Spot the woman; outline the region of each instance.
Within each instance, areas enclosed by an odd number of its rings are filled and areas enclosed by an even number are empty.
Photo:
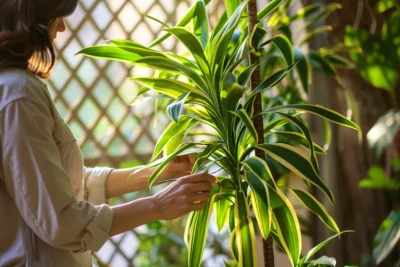
[[[180,157],[170,164],[162,174],[160,179],[168,179],[182,177],[156,195],[113,207],[104,204],[107,198],[146,188],[147,179],[152,170],[143,171],[134,175],[129,181],[125,179],[132,173],[134,169],[84,168],[81,153],[70,130],[57,111],[45,84],[38,78],[48,78],[55,63],[55,56],[53,42],[57,35],[65,30],[64,17],[72,13],[76,7],[78,0],[0,0],[0,206],[1,229],[0,234],[0,266],[91,266],[90,251],[98,251],[109,237],[155,220],[170,220],[181,216],[189,212],[200,210],[209,198],[212,183],[216,183],[216,178],[208,174],[189,175],[193,164],[192,156]]]

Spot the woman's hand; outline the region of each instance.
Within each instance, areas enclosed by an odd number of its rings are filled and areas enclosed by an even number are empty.
[[[203,209],[204,205],[209,199],[212,188],[211,183],[217,183],[218,181],[214,176],[202,173],[200,174],[191,175],[180,178],[176,181],[152,197],[156,206],[158,207],[160,220],[170,220],[175,219],[193,211],[198,211]]]
[[[181,177],[188,175],[192,172],[193,166],[196,160],[195,159],[195,155],[193,154],[187,154],[189,155],[185,155],[179,156],[174,158],[171,162],[163,171],[158,178],[159,181],[163,180],[167,180],[176,178]]]

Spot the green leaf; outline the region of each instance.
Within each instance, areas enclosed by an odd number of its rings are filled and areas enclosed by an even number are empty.
[[[175,152],[177,148],[178,148],[182,145],[183,141],[183,138],[186,136],[183,134],[178,134],[180,135],[176,135],[169,140],[165,146],[164,149],[163,157],[166,157]]]
[[[293,124],[303,133],[306,138],[308,142],[308,147],[310,150],[310,160],[315,170],[318,172],[318,163],[314,148],[313,142],[307,126],[299,119],[291,115],[278,112],[279,115],[287,120]]]
[[[235,112],[230,112],[233,114],[239,117],[244,124],[251,135],[254,139],[255,143],[259,142],[258,141],[258,137],[257,130],[256,130],[252,121],[245,110],[243,109],[241,109]]]
[[[238,82],[241,86],[245,87],[249,81],[253,73],[258,66],[254,64],[249,66],[243,71],[242,71],[238,78]]]
[[[297,12],[294,16],[289,19],[292,21],[299,19],[303,19],[315,14],[315,12],[320,10],[325,7],[324,6],[323,4],[310,4],[299,10]]]
[[[136,77],[131,79],[139,82],[146,86],[151,88],[156,91],[171,97],[177,99],[183,95],[190,93],[189,101],[193,100],[193,102],[202,103],[207,99],[203,92],[187,84],[177,80],[146,77]]]
[[[139,167],[128,176],[127,180],[131,179],[132,175],[133,175],[142,171],[146,169],[148,169],[159,166],[165,161],[169,161],[173,160],[168,157],[171,155],[168,155],[168,156],[152,162],[146,165],[138,166]],[[202,153],[204,149],[198,148],[188,148],[185,150],[179,151],[177,155],[187,155],[197,153]],[[191,143],[192,146],[197,145],[204,145],[201,143]],[[174,153],[176,152],[175,150]]]
[[[323,26],[318,27],[314,29],[313,29],[307,33],[307,35],[300,41],[299,46],[301,46],[308,42],[314,36],[327,31],[332,31],[333,27],[329,25],[325,25]]]
[[[190,92],[184,95],[183,95],[167,107],[167,113],[170,119],[176,122],[177,123],[182,113],[182,110],[184,105],[187,98],[190,94]]]
[[[271,229],[272,219],[272,210],[269,203],[269,196],[267,183],[251,172],[247,172],[246,176],[250,186],[252,190],[251,189],[250,195],[254,213],[256,217],[261,234],[265,240],[268,238]]]
[[[209,43],[207,47],[207,51],[211,51],[207,55],[214,72],[215,73],[217,69],[223,61],[226,55],[226,52],[229,45],[233,36],[233,34],[241,18],[245,8],[249,0],[244,0],[239,6],[234,13],[220,30]]]
[[[363,180],[359,182],[359,186],[362,188],[382,189],[396,191],[396,190],[400,190],[400,181],[394,179],[390,179],[386,177],[386,175],[384,171],[381,167],[377,166],[372,166],[368,171],[368,178]]]
[[[236,247],[237,241],[236,239],[237,231],[235,231],[235,224],[234,219],[235,219],[234,215],[235,205],[232,205],[230,209],[229,216],[229,226],[231,230],[230,231],[230,247],[232,255],[236,262],[238,262],[239,256],[239,254],[237,246]]]
[[[184,235],[184,241],[187,247],[189,246],[189,242],[191,231],[193,227],[194,221],[197,220],[198,214],[194,212],[190,212],[192,213],[189,213],[185,228]]]
[[[336,265],[336,259],[331,257],[322,256],[322,257],[317,259],[310,262],[311,266],[317,266],[322,265],[326,266],[335,267]]]
[[[172,34],[178,38],[185,46],[190,52],[193,56],[198,64],[204,75],[207,77],[210,75],[210,70],[208,62],[205,56],[203,48],[201,44],[197,38],[190,32],[184,28],[169,28],[164,31],[166,31]]]
[[[298,73],[303,88],[306,93],[308,93],[308,90],[311,79],[311,75],[312,69],[311,71],[311,66],[308,59],[298,47],[294,47],[294,60],[296,64],[296,69]]]
[[[217,22],[211,34],[211,36],[209,40],[209,43],[216,39],[215,38],[220,32],[223,28],[225,24],[228,20],[228,17],[227,12],[224,12]],[[207,51],[206,55],[208,56],[210,51],[212,48],[211,46],[207,45],[206,51]]]
[[[206,3],[202,0],[197,0],[198,4],[195,11],[196,15],[193,20],[194,29],[193,27],[194,33],[198,36],[200,36],[200,40],[203,47],[205,48],[208,42],[209,34],[209,20],[207,11],[206,7]]]
[[[251,172],[261,180],[265,182],[269,185],[273,187],[275,190],[276,186],[276,185],[269,168],[265,160],[263,160],[257,157],[250,157],[239,163],[245,167],[245,169]]]
[[[303,151],[299,149],[289,145],[285,144],[261,144],[256,147],[265,151],[268,155],[281,164],[290,170],[301,178],[315,185],[323,191],[333,204],[334,198],[332,193],[322,181],[316,172],[311,163],[307,158]]]
[[[190,236],[188,250],[188,267],[200,267],[202,262],[202,258],[207,239],[209,227],[209,223],[212,211],[212,207],[215,199],[215,195],[213,195],[206,203],[201,211],[195,213]]]
[[[329,62],[329,64],[332,66],[336,68],[349,69],[351,69],[355,67],[355,65],[350,61],[343,57],[339,55],[334,54],[330,54],[323,57]]]
[[[260,85],[255,88],[248,98],[248,99],[246,102],[250,101],[255,95],[271,88],[278,84],[293,68],[295,66],[293,65],[288,68],[284,70],[279,71],[260,84]]]
[[[262,21],[263,20],[278,9],[280,5],[283,1],[284,0],[275,0],[271,1],[263,8],[259,11],[257,17],[258,21]]]
[[[308,141],[304,135],[300,133],[295,132],[277,131],[272,131],[274,132],[269,132],[265,137],[273,134],[283,137],[283,141],[292,141],[297,143],[305,147],[305,148],[309,148],[309,144]],[[327,154],[325,150],[317,144],[315,143],[313,143],[314,149],[316,153],[319,153],[325,155]]]
[[[240,100],[244,94],[245,91],[243,87],[236,83],[234,83],[226,90],[224,89],[221,93],[221,104],[225,112],[237,110],[237,106],[238,106]]]
[[[395,6],[395,1],[397,0],[381,0],[377,3],[376,7],[376,11],[379,13],[383,13],[392,8]]]
[[[144,86],[140,88],[137,93],[135,97],[135,98],[151,90],[151,89],[145,86]]]
[[[393,210],[390,214],[384,221],[380,227],[374,241],[374,247],[373,256],[377,264],[380,264],[388,255],[393,249],[397,245],[400,238],[400,210]]]
[[[236,232],[236,244],[238,252],[238,266],[240,267],[257,266],[257,261],[255,240],[255,236],[254,227],[250,215],[249,205],[246,197],[243,191],[236,191],[235,213],[235,227],[234,231]]]
[[[141,56],[142,57],[152,57],[150,56],[167,57],[162,52],[155,50],[149,48],[139,43],[132,41],[128,40],[114,39],[113,39],[109,41],[109,42],[114,45],[121,49],[125,50],[129,52],[135,53]]]
[[[217,151],[222,148],[222,146],[218,141],[214,141],[210,143],[199,156],[196,161],[193,167],[193,169],[197,169],[204,161],[208,161],[209,157],[210,157]]]
[[[187,12],[177,24],[175,27],[184,27],[188,25],[196,15],[196,10],[198,5],[200,4],[199,1],[194,2],[192,5],[188,10]],[[150,47],[154,47],[160,44],[171,36],[171,34],[170,33],[166,33],[152,42],[149,46]]]
[[[216,201],[214,205],[215,207],[215,211],[216,221],[219,233],[222,229],[223,229],[227,221],[228,217],[229,208],[231,207],[231,202],[227,199],[221,199],[217,201]]]
[[[129,63],[141,58],[141,55],[140,55],[136,53],[130,52],[123,49],[122,48],[111,45],[104,45],[102,46],[88,47],[81,50],[76,54],[80,54],[94,58],[109,60],[114,60]]]
[[[390,165],[397,171],[400,169],[400,158],[394,158],[390,161]]]
[[[236,261],[230,261],[228,262],[224,261],[224,263],[225,267],[237,267],[238,265]]]
[[[167,25],[167,24],[160,20],[150,15],[149,14],[141,13],[143,16],[158,23],[163,26],[167,28],[171,27]]]
[[[241,0],[224,0],[225,9],[229,17],[231,17],[234,13],[236,9],[240,4]]]
[[[204,79],[201,75],[197,73],[196,69],[190,67],[180,63],[168,58],[156,56],[154,57],[144,57],[140,59],[135,61],[135,63],[144,66],[159,70],[171,72],[175,72],[180,74],[184,74],[199,86],[199,88],[206,88],[207,85]]]
[[[399,131],[400,127],[400,110],[389,110],[388,112],[378,119],[378,120],[375,124],[367,134],[367,138],[369,147],[379,156],[383,154],[389,147],[393,142]]]
[[[302,245],[301,237],[300,226],[297,216],[294,209],[292,205],[283,193],[278,189],[276,191],[270,187],[269,194],[271,203],[273,211],[273,220],[276,230],[279,241],[282,247],[285,251],[288,256],[292,266],[297,266],[299,259],[301,251]]]
[[[231,234],[231,237],[234,232],[235,226],[235,216],[234,212],[235,208],[235,205],[232,205],[230,208],[228,222],[229,230]],[[237,260],[238,258],[237,256],[233,257]],[[232,252],[234,252],[233,249]]]
[[[203,119],[210,121],[211,119],[208,112],[205,108],[198,106],[188,106],[188,110],[189,108],[190,112],[192,112],[196,114]]]
[[[200,123],[202,123],[209,126],[217,131],[219,136],[224,136],[224,134],[223,129],[219,129],[216,125],[215,123],[214,123],[210,120],[206,118],[203,118],[199,116],[193,116],[183,115],[183,117],[186,116],[190,117],[194,119]]]
[[[140,98],[136,96],[131,100],[134,100],[132,104],[131,102],[131,106],[137,106],[141,105],[147,101],[152,99],[157,101],[158,100],[164,99],[167,100],[171,100],[171,98],[165,95],[161,94],[155,94],[157,95],[152,95],[145,97],[140,97]]]
[[[311,16],[308,17],[306,21],[305,26],[303,26],[303,29],[307,29],[308,30],[314,27],[325,20],[330,14],[336,10],[343,8],[342,4],[334,2],[325,6],[321,4],[321,9],[319,9],[316,13]]]
[[[301,104],[291,104],[289,105],[279,106],[267,109],[267,110],[260,114],[261,115],[279,111],[288,110],[300,110],[312,113],[313,114],[321,117],[337,124],[351,128],[356,130],[360,130],[360,128],[353,122],[347,119],[342,115],[339,113],[319,105]]]
[[[261,44],[267,34],[267,31],[263,28],[256,25],[253,30],[253,31],[250,36],[250,43],[249,41],[250,47],[248,48],[251,48],[255,50],[255,51],[259,51]]]
[[[328,213],[324,206],[313,196],[307,192],[300,190],[294,189],[290,189],[290,190],[308,209],[319,217],[324,224],[331,230],[336,233],[339,233],[340,231],[335,221],[334,220]]]
[[[336,71],[335,71],[327,60],[318,53],[313,51],[310,51],[308,55],[308,59],[310,60],[312,66],[318,70],[320,70],[330,75],[336,75]]]
[[[272,41],[275,45],[282,53],[288,65],[288,66],[292,66],[294,63],[294,54],[292,46],[292,44],[288,38],[284,35],[283,34],[279,34],[272,39]]]
[[[398,59],[398,64],[400,64],[400,4],[399,0],[395,0],[398,1],[398,11],[391,14],[389,19],[387,20],[386,21],[382,30],[382,36],[385,41],[391,43],[396,48]]]
[[[302,264],[303,264],[310,261],[313,256],[320,250],[327,245],[330,241],[344,233],[348,233],[353,232],[355,231],[343,231],[330,237],[325,240],[313,248],[301,259],[299,263]]]
[[[323,122],[323,127],[324,141],[325,143],[323,148],[326,150],[328,150],[330,146],[332,138],[331,130],[331,126],[329,121],[325,120]]]
[[[390,90],[394,90],[396,87],[398,76],[398,62],[396,48],[392,42],[383,40],[378,36],[372,35],[367,31],[360,29],[355,29],[349,26],[346,29],[345,44],[349,47],[359,47],[362,51],[350,51],[350,56],[352,60],[356,65],[362,77],[368,82],[374,86],[383,89]]]
[[[279,118],[271,121],[267,124],[265,125],[264,129],[264,133],[266,134],[273,129],[275,129],[283,126],[287,124],[289,122],[284,119]],[[305,112],[301,112],[291,115],[296,117],[301,115]]]

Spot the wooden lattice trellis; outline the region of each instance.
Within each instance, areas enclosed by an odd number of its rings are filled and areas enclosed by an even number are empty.
[[[84,47],[95,45],[109,39],[129,39],[146,44],[159,35],[162,29],[160,25],[143,17],[140,13],[148,13],[171,25],[175,25],[180,16],[185,13],[192,1],[184,0],[86,0],[80,1],[78,7],[74,14],[66,19],[68,28],[66,32],[59,34],[56,43],[56,49],[59,55],[58,62],[49,83],[57,108],[70,126],[80,145],[85,159],[86,166],[106,165],[114,167],[119,167],[121,163],[135,161],[146,162],[149,158],[159,135],[168,121],[166,118],[157,118],[157,127],[154,127],[154,118],[151,104],[134,108],[130,107],[131,99],[136,93],[138,85],[126,78],[133,72],[140,72],[145,70],[137,68],[130,69],[126,64],[90,59],[74,54]],[[137,249],[137,237],[132,233],[123,234],[110,240],[98,254],[99,259],[105,263],[115,266],[130,266]],[[215,19],[220,14],[221,1],[215,0],[210,3],[210,17]],[[170,38],[160,46],[167,51],[175,51],[179,48],[174,38]]]

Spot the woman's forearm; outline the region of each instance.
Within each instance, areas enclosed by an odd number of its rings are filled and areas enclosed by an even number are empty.
[[[153,198],[152,197],[148,197],[129,202],[125,204],[112,207],[113,214],[113,218],[111,227],[110,232],[110,236],[114,236],[145,224],[161,219],[159,210]]]
[[[106,198],[110,198],[120,196],[127,193],[137,191],[146,190],[148,185],[148,180],[149,178],[155,170],[156,167],[152,168],[146,169],[134,174],[133,173],[138,168],[114,169],[109,175],[106,182]],[[186,161],[174,162],[169,164],[161,173],[157,178],[159,181],[177,178],[190,174],[193,166],[193,163],[187,159]],[[132,173],[132,176],[128,180],[128,178]]]
[[[110,198],[120,196],[127,193],[137,191],[143,190],[147,189],[148,179],[154,170],[155,169],[147,169],[134,174],[128,179],[128,178],[137,168],[128,168],[126,169],[114,169],[109,175],[106,182],[106,198]]]

